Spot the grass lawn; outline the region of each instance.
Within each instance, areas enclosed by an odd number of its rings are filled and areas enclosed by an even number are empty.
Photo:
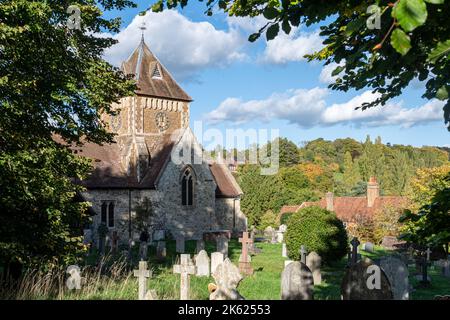
[[[87,279],[81,290],[69,291],[64,286],[66,276],[63,271],[59,276],[58,289],[50,294],[50,290],[44,292],[40,291],[32,291],[37,288],[46,288],[45,283],[36,284],[32,281],[45,281],[48,277],[35,278],[25,284],[25,288],[10,296],[10,298],[27,299],[137,299],[137,279],[133,277],[132,270],[117,262],[117,256],[105,261],[103,269],[108,272],[98,272],[98,269],[87,266],[82,270],[88,270],[92,269],[97,271],[83,271],[82,275]],[[252,257],[252,266],[255,272],[252,276],[245,277],[238,287],[239,292],[248,300],[276,300],[280,299],[281,274],[283,270],[285,258],[281,257],[282,244],[257,243],[256,246],[262,249],[261,253]],[[154,275],[148,281],[148,288],[156,290],[159,300],[179,299],[179,274],[172,274],[172,267],[178,258],[175,252],[175,241],[167,241],[167,259],[162,263],[155,260],[155,247],[149,247],[149,265]],[[314,288],[314,299],[319,300],[340,300],[340,285],[345,271],[346,257],[337,263],[322,268],[322,283]],[[432,280],[431,288],[416,288],[411,294],[412,299],[432,299],[437,295],[450,294],[450,279],[441,276],[439,268],[429,267],[429,274]],[[190,276],[191,299],[208,299],[209,293],[207,289],[208,284],[215,281],[210,277],[200,277]],[[237,265],[242,245],[235,240],[229,242],[229,258]],[[361,252],[362,255],[374,259],[393,253],[376,246],[374,253]],[[410,265],[410,282],[415,289],[418,284],[414,272],[415,267]],[[194,254],[195,250],[195,241],[186,241],[186,253]],[[206,249],[210,255],[215,250],[215,244],[206,242]],[[92,264],[98,258],[94,255],[87,258],[87,263]],[[137,247],[134,252],[134,258],[137,262]],[[27,286],[33,290],[26,290]],[[108,264],[113,265],[108,268]]]

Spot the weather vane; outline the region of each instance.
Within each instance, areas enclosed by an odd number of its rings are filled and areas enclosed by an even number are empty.
[[[144,20],[139,28],[140,30],[141,28],[142,34],[142,42],[144,39],[144,32],[147,28],[146,29],[146,24]]]

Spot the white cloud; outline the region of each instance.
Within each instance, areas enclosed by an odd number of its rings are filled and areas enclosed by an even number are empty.
[[[185,79],[194,76],[202,69],[210,67],[221,67],[237,60],[241,60],[246,57],[241,48],[248,42],[237,29],[231,27],[228,31],[218,30],[210,22],[194,22],[174,10],[166,10],[161,13],[148,13],[144,16],[136,16],[130,24],[118,34],[112,36],[120,42],[105,52],[105,58],[111,63],[118,66],[131,54],[138,45],[141,37],[140,27],[144,20],[146,24],[145,39],[150,48],[155,54],[177,79]]]
[[[303,61],[307,60],[303,57],[307,54],[311,54],[319,50],[323,47],[321,38],[318,31],[312,32],[300,32],[298,28],[293,28],[289,35],[286,35],[282,30],[275,39],[268,41],[264,52],[260,60],[267,63],[280,64],[284,64],[290,62]]]
[[[336,79],[339,76],[332,76],[332,72],[336,69],[336,67],[344,65],[344,63],[336,64],[338,63],[333,62],[323,67],[319,76],[319,80],[321,83],[328,84],[334,83]]]
[[[411,108],[405,108],[401,102],[389,104],[364,110],[356,109],[365,102],[370,102],[376,99],[378,95],[367,91],[355,97],[344,103],[327,105],[325,98],[329,92],[327,89],[318,88],[307,90],[302,89],[290,90],[281,94],[275,93],[266,99],[245,101],[235,98],[227,98],[214,110],[205,116],[206,120],[212,122],[223,122],[228,121],[236,123],[243,123],[255,120],[267,122],[273,119],[285,120],[305,128],[317,126],[348,125],[359,126],[363,125],[375,127],[389,125],[398,125],[402,127],[409,127],[434,121],[442,121],[443,111],[443,101],[432,100],[419,107]]]

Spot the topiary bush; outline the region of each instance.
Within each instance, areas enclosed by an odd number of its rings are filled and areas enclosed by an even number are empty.
[[[329,211],[318,207],[314,206],[302,209],[291,215],[287,223],[287,231],[285,235],[285,239],[290,259],[299,260],[301,256],[299,252],[301,245],[305,246],[308,252],[315,251],[322,257],[322,261],[328,264],[332,262],[340,260],[347,253],[348,241],[347,233],[341,220],[336,217],[335,213]]]
[[[292,215],[293,213],[291,212],[287,212],[289,213],[285,213],[281,215],[280,221],[280,225],[285,224],[286,226],[289,219]]]

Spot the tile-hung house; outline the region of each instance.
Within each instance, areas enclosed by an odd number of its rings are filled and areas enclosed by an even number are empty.
[[[81,183],[88,188],[83,195],[85,200],[90,202],[95,213],[91,229],[94,239],[98,239],[96,234],[99,224],[103,222],[109,229],[111,235],[114,231],[118,234],[120,243],[125,243],[130,239],[134,240],[139,236],[133,224],[136,211],[145,208],[150,201],[154,213],[148,222],[149,230],[166,230],[175,237],[183,235],[187,239],[200,239],[205,232],[218,231],[240,232],[246,230],[246,218],[240,209],[240,197],[242,192],[226,165],[210,162],[202,159],[202,150],[189,126],[189,111],[191,99],[176,82],[166,69],[154,55],[142,39],[138,47],[122,65],[122,70],[127,74],[133,74],[137,82],[138,89],[135,96],[124,98],[112,108],[121,111],[117,116],[104,116],[110,130],[116,133],[116,143],[107,145],[86,144],[78,153],[93,160],[95,170],[89,178]]]

